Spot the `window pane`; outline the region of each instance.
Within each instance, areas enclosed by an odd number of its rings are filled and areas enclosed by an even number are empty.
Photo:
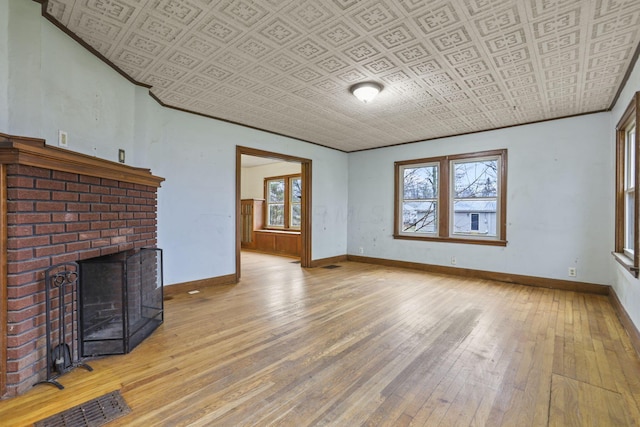
[[[470,234],[494,237],[496,236],[497,215],[496,210],[497,202],[494,200],[462,200],[458,201],[454,201],[453,208],[453,232],[460,234]],[[481,212],[473,214],[469,211]],[[476,216],[475,223],[473,218],[474,214]]]
[[[497,159],[468,162],[454,162],[454,198],[468,198],[497,197],[497,181],[498,163]]]
[[[404,168],[403,193],[403,198],[406,200],[420,200],[437,198],[438,194],[438,180],[437,182],[438,169],[437,165],[426,166],[413,168]]]
[[[625,214],[624,233],[625,238],[624,243],[624,250],[628,255],[632,256],[635,248],[635,241],[634,237],[635,229],[635,158],[636,154],[635,145],[635,125],[627,129],[625,143],[625,188],[625,203],[624,210]]]
[[[635,187],[635,126],[633,126],[626,132],[626,142],[625,140],[626,148],[625,166],[626,172],[626,179],[625,188],[627,189]]]
[[[290,191],[291,197],[290,201],[293,203],[300,203],[301,201],[302,190],[301,185],[301,178],[291,178],[290,181]]]
[[[435,233],[437,229],[437,203],[434,201],[420,201],[416,202],[403,202],[402,207],[402,213],[403,219],[402,228],[402,232],[429,233]]]
[[[284,227],[284,204],[269,204],[268,209],[268,222],[269,226],[277,226]]]
[[[268,181],[268,203],[275,203],[284,202],[285,192],[285,185],[284,178],[280,180]]]
[[[634,216],[635,206],[635,197],[634,191],[630,191],[626,193],[625,202],[625,245],[624,249],[629,252],[633,253],[635,244],[634,240],[634,236],[635,226],[634,222],[635,214]]]
[[[290,226],[294,228],[299,228],[301,225],[301,205],[299,204],[292,204],[291,209],[291,213]]]
[[[452,217],[451,230],[452,234],[464,234],[487,237],[497,237],[497,206],[498,184],[498,158],[480,160],[452,162],[452,206],[451,213]]]

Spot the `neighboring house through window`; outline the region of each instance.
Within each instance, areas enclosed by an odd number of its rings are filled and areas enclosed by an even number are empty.
[[[266,228],[275,228],[299,230],[301,225],[301,214],[302,184],[300,175],[286,175],[288,176],[273,177],[265,178],[266,221]]]
[[[636,92],[631,102],[616,127],[616,213],[615,236],[615,258],[636,277],[638,277],[639,261],[639,250],[638,213],[640,205],[638,194],[639,189],[638,166],[638,145],[640,141],[638,126],[640,111],[640,92]]]
[[[394,237],[400,239],[438,240],[480,244],[506,245],[506,172],[507,150],[495,150],[483,152],[395,162],[396,195],[395,200],[395,222]]]

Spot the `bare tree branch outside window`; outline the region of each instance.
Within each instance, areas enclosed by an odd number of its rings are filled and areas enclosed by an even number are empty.
[[[404,169],[402,214],[403,216],[403,222],[402,231],[406,232],[427,233],[435,233],[437,230],[437,209],[438,187],[438,165],[428,165],[424,166]]]
[[[287,176],[265,177],[266,223],[266,227],[281,228],[287,230],[289,229],[296,230],[300,229],[302,221],[302,178],[298,175],[285,175]]]
[[[268,181],[268,197],[267,201],[268,205],[268,220],[267,222],[269,226],[277,226],[281,227],[284,226],[285,188],[284,178],[276,180]]]
[[[297,178],[290,178],[290,226],[293,228],[299,228],[301,225],[301,215],[302,185],[302,181],[299,177]]]
[[[438,240],[487,245],[506,246],[506,209],[507,149],[500,149],[470,153],[399,161],[395,162],[395,180],[396,184],[394,220],[394,239]]]
[[[454,172],[453,187],[453,232],[461,234],[478,234],[496,237],[497,219],[498,171],[498,159],[488,159],[488,160],[452,162]]]

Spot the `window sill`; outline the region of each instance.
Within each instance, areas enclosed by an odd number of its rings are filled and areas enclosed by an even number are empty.
[[[620,264],[631,274],[636,278],[638,278],[639,269],[634,266],[634,261],[626,255],[622,253],[612,252],[614,259]]]
[[[259,229],[254,231],[259,232],[278,234],[291,234],[295,235],[302,234],[300,233],[302,232],[293,230],[273,229],[268,229],[264,228],[266,229]]]
[[[436,237],[422,236],[417,236],[397,235],[393,235],[394,239],[412,240],[442,242],[455,243],[470,244],[492,246],[507,246],[507,241],[505,240],[493,239],[489,240],[469,238]]]

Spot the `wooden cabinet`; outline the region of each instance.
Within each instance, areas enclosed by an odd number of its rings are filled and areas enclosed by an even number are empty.
[[[241,220],[242,224],[241,243],[241,247],[247,249],[255,249],[255,241],[254,230],[260,230],[263,226],[263,206],[264,200],[258,199],[243,199],[241,202]]]
[[[301,237],[299,232],[294,232],[270,230],[258,230],[254,232],[255,238],[255,249],[260,251],[285,255],[300,256],[301,252]]]
[[[264,200],[258,199],[243,199],[241,202],[241,221],[242,225],[241,242],[241,248],[254,250],[271,253],[294,256],[300,256],[301,252],[301,237],[300,232],[273,230],[267,230],[263,229],[264,224],[263,220],[264,204]]]

